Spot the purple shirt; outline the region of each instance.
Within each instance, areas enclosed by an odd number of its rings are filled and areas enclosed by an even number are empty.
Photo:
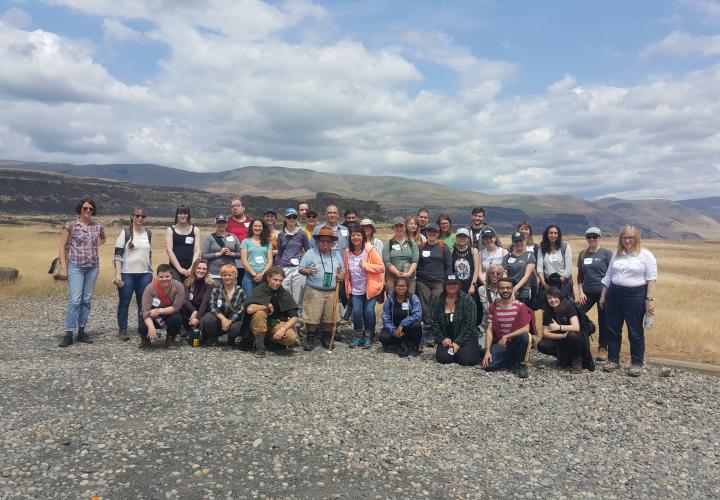
[[[99,265],[99,261],[98,248],[100,239],[105,239],[104,227],[92,217],[88,226],[83,226],[78,218],[73,222],[67,222],[63,228],[69,232],[68,247],[69,247],[68,258],[68,263],[78,267],[95,267]]]

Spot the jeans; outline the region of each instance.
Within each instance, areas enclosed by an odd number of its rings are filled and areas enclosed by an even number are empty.
[[[507,341],[508,342],[505,348],[496,343],[491,346],[491,353],[492,359],[485,371],[493,371],[505,368],[513,368],[521,364],[527,363],[530,347],[530,333],[523,333]]]
[[[245,293],[246,297],[246,300],[250,298],[252,291],[262,282],[255,282],[253,278],[250,274],[246,272],[242,278],[241,287]]]
[[[352,295],[353,326],[355,332],[359,332],[363,331],[368,332],[375,333],[376,321],[375,307],[377,302],[377,296],[368,299],[365,295]]]
[[[608,360],[615,363],[619,362],[622,339],[622,327],[624,322],[627,326],[631,357],[631,364],[643,366],[645,348],[643,320],[644,318],[647,286],[627,287],[611,284],[607,291],[605,304],[608,341]]]
[[[123,286],[118,290],[119,296],[119,302],[117,310],[117,321],[119,329],[126,329],[128,326],[128,313],[130,302],[134,292],[138,311],[138,324],[142,323],[142,296],[145,289],[152,281],[152,273],[122,273]]]
[[[283,288],[289,291],[299,308],[302,308],[302,301],[303,293],[306,281],[306,277],[299,273],[299,269],[296,265],[295,267],[287,267],[283,268],[285,275],[283,282]]]
[[[598,306],[597,309],[598,325],[598,346],[607,348],[608,342],[608,337],[606,321],[606,309]],[[601,292],[593,293],[585,292],[586,298],[586,302],[584,306],[581,306],[585,312],[588,312],[593,306],[599,302]]]
[[[68,264],[67,286],[68,290],[66,314],[66,331],[70,332],[75,330],[75,326],[85,327],[89,316],[93,294],[99,271],[99,266],[89,267],[77,267],[72,264]]]

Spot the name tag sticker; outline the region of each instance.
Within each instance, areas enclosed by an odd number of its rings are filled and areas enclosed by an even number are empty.
[[[185,238],[185,244],[191,245],[189,244],[194,244],[194,237],[190,236],[189,236]]]
[[[236,240],[235,239],[233,235],[227,235],[226,237],[226,241],[232,242]]]
[[[265,262],[265,258],[262,256],[255,256],[254,261],[255,259],[255,263],[261,264]]]
[[[429,250],[425,250],[422,252],[422,256],[426,258],[429,257],[430,257],[431,253]]]
[[[343,237],[347,237],[348,235],[348,231],[345,229],[341,229],[340,232]]]
[[[216,303],[217,307],[220,308],[221,308],[223,303],[222,299],[218,299]]]
[[[188,295],[188,299],[191,300],[193,300],[194,296],[192,292],[191,291]]]
[[[593,258],[584,258],[584,261],[583,261],[585,265],[591,265],[593,262]]]
[[[513,257],[509,257],[511,258],[508,258],[508,263],[513,263],[517,261],[517,259]]]
[[[407,302],[403,302],[401,306],[402,308],[402,310],[409,310],[410,308],[410,304]]]
[[[158,298],[153,298],[152,301],[152,306],[155,307],[159,307],[161,303],[160,299]]]
[[[291,257],[290,262],[293,266],[295,266],[299,265],[299,259],[297,258],[292,258]]]
[[[244,224],[245,228],[249,228],[250,226],[250,222],[245,222]]]
[[[449,355],[454,355],[455,353],[453,347],[451,347],[453,346],[449,347],[447,352],[448,352]]]
[[[400,251],[401,250],[401,246],[398,244],[393,244],[392,246],[392,250],[396,251]]]

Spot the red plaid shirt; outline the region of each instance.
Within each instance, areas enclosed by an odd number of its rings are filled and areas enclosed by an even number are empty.
[[[69,250],[68,255],[68,263],[78,267],[94,267],[99,265],[99,257],[98,252],[99,240],[105,238],[104,227],[93,218],[87,226],[81,225],[78,217],[74,222],[69,222],[65,224],[64,229],[68,231],[70,235],[68,241]]]

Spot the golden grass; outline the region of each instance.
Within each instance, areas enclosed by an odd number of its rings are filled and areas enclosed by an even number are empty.
[[[713,259],[720,251],[720,243],[655,240],[648,240],[645,245],[658,257],[659,277],[655,295],[656,306],[655,327],[646,331],[647,357],[668,357],[703,362],[720,362],[720,325],[711,314],[716,306],[716,300],[720,295],[720,268]],[[19,226],[0,226],[0,266],[17,267],[20,271],[20,279],[12,284],[0,283],[0,300],[21,297],[63,296],[66,292],[64,283],[54,281],[47,273],[50,262],[57,254],[60,225],[36,224]],[[101,270],[96,292],[102,294],[114,293],[112,259],[114,242],[122,227],[106,227],[108,242],[101,248]],[[168,221],[149,221],[150,228],[154,226],[153,239],[153,265],[167,261],[164,246],[164,228]],[[570,237],[569,241],[576,256],[586,244],[584,239]],[[200,226],[204,237],[212,228],[210,220]],[[616,240],[608,237],[603,240],[603,246],[613,249]],[[387,240],[391,234],[388,229],[382,229],[377,237]],[[626,335],[623,341],[625,352],[628,346]],[[594,309],[589,316],[595,321],[596,317]],[[506,242],[510,239],[505,235],[502,240]],[[111,218],[102,221],[109,224]]]

